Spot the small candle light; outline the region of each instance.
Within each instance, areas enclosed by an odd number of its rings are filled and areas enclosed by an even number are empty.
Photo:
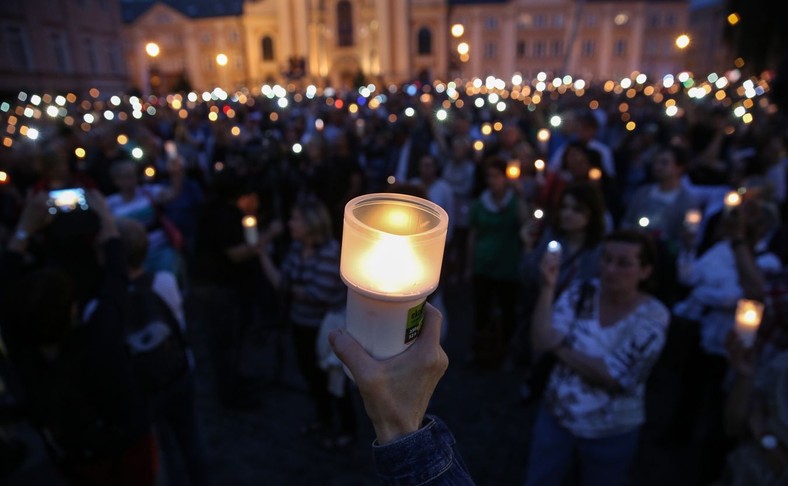
[[[562,250],[562,245],[558,242],[559,241],[553,240],[549,242],[547,246],[547,250],[551,253],[560,253]]]
[[[257,221],[256,217],[252,216],[246,216],[242,219],[242,223],[244,230],[244,237],[247,244],[252,246],[256,246],[259,242],[259,234],[257,230]]]
[[[541,220],[544,216],[544,211],[541,209],[535,209],[533,213],[533,217],[538,220]]]
[[[147,181],[151,181],[155,178],[156,174],[156,170],[153,166],[149,166],[144,169],[144,174],[146,182]]]
[[[684,221],[684,225],[687,230],[692,233],[697,233],[700,224],[702,219],[702,214],[700,210],[696,209],[691,209],[686,212]]]
[[[514,159],[507,162],[506,174],[508,179],[513,180],[518,179],[521,174],[521,163],[519,159]]]
[[[545,164],[544,160],[540,159],[538,159],[534,162],[534,166],[538,173],[542,173],[545,169]]]
[[[599,168],[593,167],[589,169],[588,176],[589,179],[595,181],[600,180],[602,177],[602,172]]]
[[[548,142],[550,139],[550,132],[548,129],[544,128],[538,131],[537,136],[537,140],[540,142]]]
[[[650,222],[649,218],[645,217],[641,217],[638,221],[639,226],[643,228],[647,228],[649,226]]]
[[[0,171],[0,184],[5,184],[7,183],[9,178],[7,173],[4,171]]]
[[[423,319],[423,309],[427,296],[434,291],[438,284],[448,224],[448,216],[444,210],[432,202],[416,197],[397,194],[369,194],[352,199],[345,207],[344,226],[340,268],[342,278],[349,288],[347,304],[347,331],[375,358],[384,359],[400,353],[418,337]]]
[[[217,172],[219,172],[223,170],[224,168],[224,163],[220,161],[218,161],[214,163],[214,170]]]
[[[731,191],[726,194],[724,202],[725,207],[726,211],[730,211],[737,207],[741,204],[741,198],[740,194],[736,191]]]
[[[764,307],[763,303],[754,300],[740,299],[737,304],[735,327],[735,331],[745,347],[750,347],[754,344],[758,329],[761,323]]]

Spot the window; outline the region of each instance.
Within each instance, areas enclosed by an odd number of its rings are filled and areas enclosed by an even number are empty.
[[[348,47],[354,45],[353,34],[352,4],[347,0],[343,0],[337,3],[337,22],[338,44],[341,47]]]
[[[555,28],[562,28],[564,25],[564,20],[563,15],[559,14],[557,14],[552,16],[552,27]]]
[[[485,28],[488,30],[494,30],[498,28],[498,19],[495,17],[487,17],[485,20]]]
[[[204,44],[210,44],[212,41],[212,36],[210,33],[206,32],[204,32],[201,36],[201,42]]]
[[[497,44],[496,44],[492,42],[489,42],[485,44],[484,53],[484,58],[487,59],[495,59],[497,56]]]
[[[274,61],[275,59],[274,51],[273,40],[270,36],[264,36],[261,41],[261,45],[262,59],[264,61]]]
[[[26,34],[20,27],[14,26],[8,26],[6,30],[7,45],[9,50],[10,58],[17,67],[25,70],[29,70],[33,68],[32,58],[29,45]]]
[[[109,69],[112,74],[120,74],[121,70],[117,47],[113,45],[109,48],[107,52],[108,56],[107,55]]]
[[[645,53],[648,55],[653,55],[651,56],[658,54],[658,42],[654,39],[647,39],[645,46]]]
[[[626,54],[626,41],[620,39],[615,42],[613,50],[613,54],[616,56],[622,56]]]
[[[60,33],[54,33],[49,36],[50,47],[53,57],[55,66],[57,67],[58,72],[65,73],[70,73],[72,70],[70,57],[66,39],[64,35]]]
[[[542,41],[536,41],[533,46],[533,57],[540,58],[544,56],[545,52],[545,43]]]
[[[539,14],[534,17],[534,27],[540,28],[544,28],[547,24],[547,18],[545,15]]]
[[[229,34],[229,39],[230,43],[238,43],[239,41],[239,35],[237,31],[235,30],[231,30]]]
[[[518,41],[516,45],[516,55],[518,58],[522,58],[526,57],[526,48],[527,46],[525,41]]]
[[[83,45],[87,60],[88,64],[88,68],[90,73],[97,73],[99,69],[98,60],[95,47],[95,44],[91,38],[87,38],[83,41]]]
[[[426,27],[422,27],[418,32],[417,39],[417,49],[419,55],[428,55],[432,54],[432,35],[430,30]]]
[[[551,42],[550,51],[550,55],[553,57],[560,57],[562,53],[562,42],[558,40],[555,40]]]
[[[677,22],[677,18],[675,14],[671,13],[670,13],[666,15],[665,20],[665,25],[670,27],[675,26]]]
[[[594,41],[590,40],[585,40],[582,44],[581,53],[583,57],[593,57],[595,52],[595,45]]]
[[[659,27],[660,23],[660,15],[655,13],[653,13],[648,15],[647,20],[647,26],[651,28],[654,28]]]
[[[588,14],[585,18],[585,25],[588,27],[595,27],[597,24],[597,17],[593,14]]]

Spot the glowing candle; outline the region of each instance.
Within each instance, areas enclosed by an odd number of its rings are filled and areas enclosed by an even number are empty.
[[[521,174],[521,164],[520,160],[514,159],[507,163],[506,174],[508,179],[513,180],[518,179]]]
[[[547,251],[550,253],[559,254],[562,252],[562,245],[557,241],[553,240],[548,243],[547,247]]]
[[[750,347],[754,344],[758,329],[760,325],[762,318],[764,306],[762,303],[752,300],[742,299],[737,302],[735,327],[735,331],[739,338],[746,347]]]
[[[448,223],[448,214],[435,203],[416,197],[396,194],[370,194],[355,198],[346,205],[340,269],[342,278],[349,288],[347,306],[347,330],[374,358],[383,359],[399,354],[418,337],[423,319],[423,307],[427,297],[438,285]]]
[[[534,166],[537,171],[537,173],[542,174],[545,169],[545,164],[544,160],[538,159],[534,162]]]
[[[256,217],[252,216],[246,216],[242,219],[242,223],[244,230],[244,237],[247,244],[253,246],[257,245],[259,242],[259,234],[257,230],[257,221]]]
[[[731,191],[726,194],[724,203],[726,211],[730,211],[737,207],[741,204],[741,198],[740,194],[736,191]]]
[[[535,209],[533,213],[533,217],[538,220],[541,220],[544,216],[544,211],[541,209]]]
[[[153,166],[149,166],[144,169],[144,174],[146,182],[147,181],[153,181],[155,177],[156,173],[156,171],[154,167]]]
[[[8,182],[8,174],[4,171],[0,171],[0,184],[4,184]]]
[[[684,221],[684,225],[687,230],[692,233],[697,233],[700,224],[702,219],[702,214],[700,210],[696,209],[691,209],[686,212]]]
[[[602,178],[602,171],[598,168],[594,167],[590,169],[589,168],[588,177],[589,179],[594,181],[599,180]]]

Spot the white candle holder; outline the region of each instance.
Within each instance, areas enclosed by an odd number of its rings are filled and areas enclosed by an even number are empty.
[[[752,347],[755,341],[759,327],[761,323],[764,309],[764,303],[752,300],[742,299],[737,302],[735,326],[735,331],[745,347]]]
[[[245,241],[248,245],[255,246],[259,243],[259,234],[257,228],[257,220],[255,216],[245,216],[242,220],[242,224],[244,229],[244,233]]]
[[[418,337],[423,322],[425,298],[438,286],[448,224],[448,215],[440,206],[421,198],[397,194],[369,194],[352,199],[345,207],[340,269],[342,279],[349,288],[347,303],[347,330],[375,359],[385,359],[401,353]]]
[[[686,229],[690,232],[694,234],[698,232],[702,218],[702,214],[700,210],[696,209],[689,209],[685,214],[684,225]]]

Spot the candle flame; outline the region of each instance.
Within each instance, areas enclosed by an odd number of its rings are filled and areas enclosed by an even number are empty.
[[[726,196],[725,201],[725,205],[729,207],[735,207],[741,204],[741,196],[736,191],[730,191]]]
[[[384,293],[402,293],[422,280],[424,272],[415,254],[406,237],[395,235],[383,235],[375,245],[359,260],[361,268],[369,284],[374,290]]]
[[[246,216],[242,219],[242,223],[244,227],[251,228],[256,226],[257,222],[256,217],[252,216]]]
[[[537,159],[534,163],[535,169],[538,171],[543,171],[545,168],[545,163],[543,160],[539,159]]]

